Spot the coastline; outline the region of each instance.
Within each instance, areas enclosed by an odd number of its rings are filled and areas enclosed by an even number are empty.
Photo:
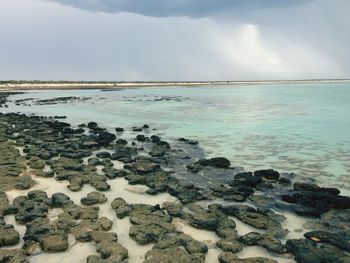
[[[60,89],[64,90],[81,89],[119,89],[126,88],[169,87],[175,87],[173,86],[183,87],[216,86],[246,85],[263,84],[282,84],[305,83],[346,83],[350,82],[350,79],[312,79],[308,80],[267,80],[245,81],[173,81],[142,82],[89,82],[85,81],[79,82],[71,81],[67,82],[63,81],[33,81],[10,81],[6,82],[4,81],[0,82],[0,92],[24,90],[51,90]]]

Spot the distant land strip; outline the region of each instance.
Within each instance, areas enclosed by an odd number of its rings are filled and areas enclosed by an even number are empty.
[[[120,88],[156,87],[162,87],[181,86],[185,87],[198,86],[224,86],[244,84],[277,84],[300,83],[309,83],[318,82],[322,83],[345,82],[350,82],[350,79],[305,79],[303,80],[254,80],[248,81],[244,80],[240,81],[129,81],[58,81],[41,81],[35,80],[31,81],[23,80],[14,80],[0,81],[0,91],[23,90],[48,89],[46,90],[55,89],[81,89]]]

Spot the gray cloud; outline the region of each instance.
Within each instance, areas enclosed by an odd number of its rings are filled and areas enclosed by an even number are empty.
[[[350,78],[350,54],[347,50],[350,42],[350,22],[348,15],[350,0],[326,0],[310,1],[298,5],[294,2],[288,6],[257,5],[257,1],[254,9],[249,1],[251,9],[246,12],[230,12],[223,8],[214,10],[207,16],[196,19],[183,15],[160,17],[138,15],[130,12],[111,13],[105,12],[88,12],[80,8],[72,8],[68,5],[55,3],[51,0],[0,0],[0,21],[0,79],[134,80],[224,80],[273,79],[330,78]],[[97,0],[87,0],[83,2],[98,3],[102,2]],[[248,5],[240,5],[241,10],[247,10]]]
[[[46,1],[51,1],[94,12],[103,12],[112,13],[127,12],[150,16],[160,17],[173,16],[203,17],[205,16],[228,12],[230,13],[234,12],[238,13],[256,9],[269,8],[273,7],[274,8],[287,7],[302,4],[311,0],[290,0],[286,1],[282,0],[96,0],[92,1],[82,0],[43,0]]]

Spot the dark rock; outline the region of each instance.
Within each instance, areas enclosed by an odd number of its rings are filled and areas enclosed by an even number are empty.
[[[104,145],[108,145],[117,138],[116,137],[114,134],[104,131],[99,133],[97,139],[96,137],[96,142],[101,145],[106,146]]]
[[[152,135],[151,137],[151,141],[154,143],[157,143],[161,141],[161,138],[160,137],[156,135]]]
[[[192,145],[198,145],[198,141],[186,139],[184,138],[181,138],[177,139],[181,142],[182,142]]]
[[[340,196],[339,194],[339,190],[334,188],[322,188],[317,186],[313,184],[299,183],[294,183],[294,191],[290,194],[282,195],[282,200],[286,202],[296,204],[294,207],[294,211],[299,215],[310,216],[318,217],[332,208],[339,209],[346,209],[350,208],[350,197]]]
[[[110,158],[111,154],[108,152],[99,152],[95,154],[97,155],[96,156],[99,158]]]
[[[290,252],[295,256],[295,260],[300,263],[345,263],[350,262],[350,256],[343,251],[332,245],[326,243],[320,244],[320,243],[305,239],[293,239],[287,241],[286,246],[289,252]]]
[[[137,141],[141,142],[145,142],[147,138],[146,136],[142,135],[137,135],[136,138]]]
[[[207,159],[202,159],[196,162],[196,164],[198,164],[202,166],[210,166],[218,168],[228,168],[230,165],[230,161],[227,159],[223,157],[213,157],[215,158]]]
[[[232,186],[239,184],[242,184],[254,187],[258,184],[262,182],[262,181],[261,177],[255,176],[250,172],[242,172],[244,173],[239,173],[235,175],[234,181],[230,181],[232,182],[228,183]]]
[[[334,233],[323,231],[313,231],[303,234],[306,238],[315,242],[329,243],[339,248],[350,252],[350,237],[348,234],[337,232],[339,233]]]
[[[266,170],[258,170],[254,172],[254,175],[258,177],[262,177],[267,179],[270,180],[278,180],[280,176],[280,174],[276,171],[272,169],[268,169]]]
[[[262,234],[255,232],[251,232],[239,238],[239,239],[244,245],[248,245],[253,246],[255,245],[263,247],[270,251],[274,253],[281,254],[283,254],[287,252],[286,248],[285,247],[280,241],[280,240],[267,233],[268,234]]]
[[[221,210],[228,215],[235,216],[243,222],[259,229],[267,229],[270,234],[275,237],[283,237],[288,233],[284,230],[278,222],[272,219],[266,215],[261,213],[257,210],[252,207],[245,205],[226,205],[222,206]]]
[[[54,193],[52,196],[52,206],[55,207],[64,207],[73,203],[68,196],[62,193]]]
[[[96,122],[89,122],[87,125],[88,128],[92,129],[96,129],[98,126]]]

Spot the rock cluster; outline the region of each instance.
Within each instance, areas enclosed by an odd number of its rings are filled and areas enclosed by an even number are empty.
[[[122,262],[128,258],[128,250],[119,243],[117,234],[111,231],[113,224],[112,218],[100,217],[98,205],[109,201],[118,218],[128,218],[131,224],[129,231],[130,237],[140,244],[154,244],[153,248],[146,253],[144,262],[204,262],[208,249],[207,245],[180,231],[175,227],[174,217],[195,228],[213,231],[220,239],[215,246],[223,251],[217,260],[221,262],[272,263],[277,261],[260,257],[256,258],[240,259],[235,255],[247,246],[259,246],[275,254],[293,254],[298,263],[349,262],[350,197],[341,196],[338,189],[321,187],[312,183],[298,182],[292,176],[270,169],[258,170],[254,172],[243,172],[224,157],[206,158],[197,141],[182,138],[172,143],[167,142],[157,135],[149,135],[152,129],[147,125],[136,126],[131,130],[136,138],[131,142],[119,137],[125,129],[118,127],[115,134],[99,126],[97,122],[90,122],[75,128],[68,123],[60,121],[55,118],[0,113],[0,151],[7,154],[0,154],[0,247],[18,244],[20,237],[12,225],[6,224],[4,217],[13,213],[18,224],[25,225],[24,243],[21,249],[0,249],[0,262],[27,262],[26,257],[42,251],[52,253],[69,250],[68,235],[73,235],[78,242],[92,242],[96,247],[97,255],[87,256],[87,263]],[[104,192],[110,191],[110,180],[124,177],[131,185],[142,184],[148,187],[147,194],[168,193],[177,198],[178,202],[155,205],[140,204],[130,204],[120,197],[108,201]],[[64,193],[56,193],[50,196],[44,191],[31,191],[16,198],[10,204],[5,192],[15,189],[30,189],[36,182],[29,176],[33,175],[68,182],[68,190],[79,191],[86,185],[94,187],[94,191],[81,198],[81,205],[76,204]],[[287,234],[281,223],[285,218],[275,210],[294,212],[300,215],[312,216],[306,225],[311,231],[305,233],[305,238],[288,240],[285,245],[281,241]],[[236,229],[236,219],[254,228],[262,230],[239,235]],[[62,211],[55,220],[48,218],[51,209],[58,209]],[[124,169],[116,169],[112,163],[116,160],[124,163]],[[22,155],[18,147],[24,148]]]

